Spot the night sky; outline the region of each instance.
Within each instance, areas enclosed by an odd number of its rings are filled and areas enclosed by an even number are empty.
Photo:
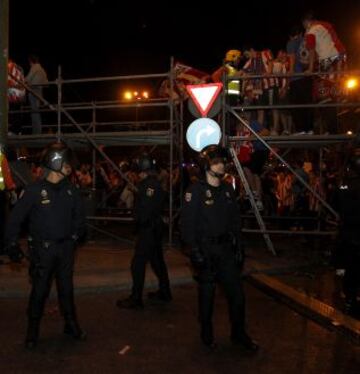
[[[163,2],[152,1],[68,0],[27,1],[10,0],[10,54],[28,72],[27,54],[33,52],[39,55],[49,74],[49,79],[55,79],[58,64],[62,65],[64,78],[103,76],[134,73],[164,72],[168,70],[171,54],[180,61],[211,73],[221,63],[224,52],[229,48],[240,48],[247,44],[259,49],[266,47],[271,48],[274,52],[285,47],[288,32],[292,25],[300,21],[302,14],[312,8],[319,19],[330,21],[334,24],[340,37],[346,45],[352,61],[360,60],[360,0],[327,1],[291,0],[260,1],[221,1],[214,5],[209,5],[209,1],[168,1],[166,6]]]

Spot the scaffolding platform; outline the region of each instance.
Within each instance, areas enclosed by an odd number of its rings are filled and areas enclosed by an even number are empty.
[[[153,145],[170,145],[170,131],[119,131],[117,132],[105,132],[87,133],[88,136],[98,144],[109,146],[130,146]],[[50,143],[58,140],[58,134],[42,134],[40,135],[12,135],[8,137],[8,143],[11,145],[16,146],[41,147],[45,147]],[[89,143],[82,133],[62,133],[59,137],[72,147],[83,147],[88,145]]]
[[[325,135],[303,135],[271,136],[262,136],[262,139],[270,145],[274,147],[281,148],[314,148],[337,144],[346,142],[350,142],[354,141],[356,137],[355,135],[339,134],[333,135],[327,134]],[[234,136],[228,138],[231,143],[242,141],[257,141],[255,136],[246,137],[242,136]]]

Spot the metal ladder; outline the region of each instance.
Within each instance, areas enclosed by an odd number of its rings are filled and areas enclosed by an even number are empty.
[[[256,219],[259,225],[260,229],[263,234],[264,239],[268,248],[275,257],[277,254],[275,250],[272,242],[269,235],[266,231],[266,227],[258,208],[253,194],[247,180],[243,169],[237,157],[234,147],[230,143],[228,147],[232,159],[243,184],[246,192],[249,197],[251,205],[255,214]]]

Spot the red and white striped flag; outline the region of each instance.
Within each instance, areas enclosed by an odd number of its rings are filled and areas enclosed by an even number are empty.
[[[172,94],[170,91],[170,83],[168,79],[162,82],[159,92],[160,96],[165,97],[170,97],[170,96],[174,99],[184,99],[188,97],[188,94],[186,90],[186,85],[190,85],[199,84],[205,83],[209,78],[209,74],[199,70],[187,65],[182,64],[177,62],[174,67],[174,91]]]

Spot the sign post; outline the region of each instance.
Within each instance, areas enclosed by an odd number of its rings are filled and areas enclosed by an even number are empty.
[[[191,100],[192,100],[201,116],[201,117],[191,123],[187,130],[186,139],[190,147],[195,151],[199,152],[208,145],[215,144],[219,144],[221,137],[221,129],[217,122],[207,116],[223,87],[222,83],[210,83],[212,84],[189,85],[186,88]]]

